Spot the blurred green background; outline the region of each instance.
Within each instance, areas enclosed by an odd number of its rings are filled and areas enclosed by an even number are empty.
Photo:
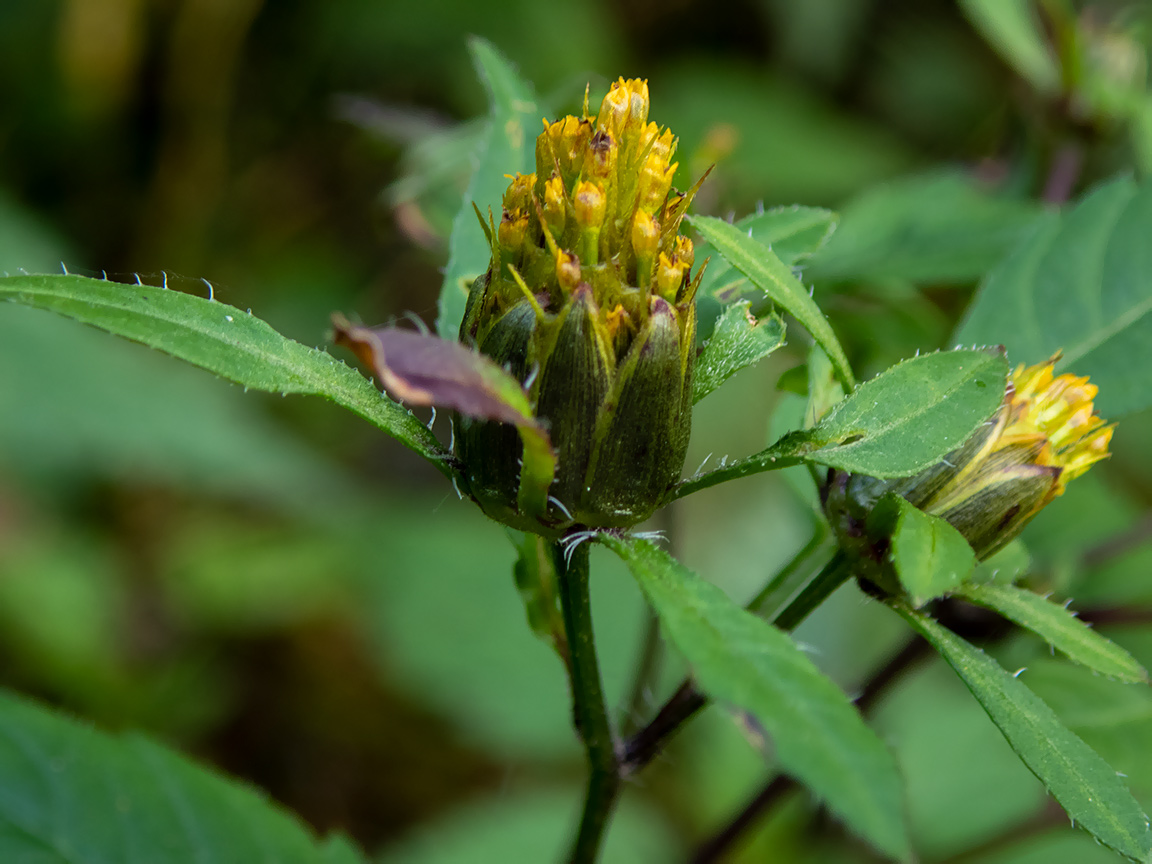
[[[1049,43],[1078,46],[1064,79],[980,17],[987,4],[920,0],[646,0],[477,3],[473,0],[2,0],[0,22],[0,271],[70,271],[173,286],[248,308],[294,339],[321,346],[334,309],[374,324],[411,313],[433,324],[448,231],[466,183],[487,100],[465,49],[468,34],[484,35],[517,64],[551,114],[578,110],[588,83],[593,107],[616,75],[649,79],[653,118],[680,135],[681,187],[715,163],[696,210],[722,215],[799,202],[840,210],[840,230],[805,270],[863,377],[946,340],[977,279],[1013,245],[1041,209],[1120,171],[1152,171],[1152,108],[1146,90],[1152,11],[1146,2],[1040,3]],[[174,360],[37,311],[0,307],[0,681],[109,728],[141,728],[265,789],[319,830],[345,830],[385,862],[547,861],[562,847],[579,803],[583,773],[559,660],[530,634],[510,575],[513,546],[434,471],[357,419],[321,402],[248,394]],[[876,720],[908,775],[913,823],[924,861],[1111,861],[1111,856],[1046,812],[1043,793],[954,677],[925,663],[879,709]],[[1135,416],[1116,435],[1116,456],[1028,531],[1036,582],[1097,604],[1152,603],[1146,544],[1152,495],[1151,417]],[[605,860],[670,862],[715,830],[768,775],[762,757],[722,710],[711,709],[629,790]],[[684,500],[664,521],[678,555],[742,599],[808,540],[811,516],[786,479],[760,477]],[[1022,639],[1000,647],[1008,665],[1024,657],[1034,686],[1152,802],[1152,702],[1033,655],[1047,651]],[[740,376],[697,410],[689,472],[709,454],[741,456],[765,445],[780,374],[804,361],[805,341],[797,329],[787,350]],[[901,626],[848,587],[799,632],[819,663],[851,691],[902,642]],[[800,796],[743,843],[733,860],[848,861],[872,859]],[[607,688],[622,705],[646,620],[640,598],[622,569],[598,557],[593,597]],[[1131,623],[1107,632],[1150,664],[1152,637]],[[665,688],[683,671],[668,658]],[[1079,687],[1092,699],[1056,701]]]

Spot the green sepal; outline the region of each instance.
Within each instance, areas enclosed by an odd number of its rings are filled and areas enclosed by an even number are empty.
[[[638,337],[617,372],[615,383],[596,426],[595,448],[586,483],[588,508],[600,514],[600,525],[629,526],[651,514],[679,478],[690,434],[690,394],[681,348],[681,331],[675,308],[657,297],[646,327]]]
[[[537,416],[546,421],[552,431],[559,469],[550,494],[564,503],[581,500],[583,486],[591,455],[598,412],[609,390],[614,359],[608,335],[599,317],[590,289],[578,288],[561,316],[556,340],[540,374]]]

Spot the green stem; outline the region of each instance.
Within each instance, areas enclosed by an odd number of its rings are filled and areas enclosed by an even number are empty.
[[[830,532],[826,524],[821,520],[816,522],[815,530],[810,540],[764,587],[754,599],[749,602],[746,608],[754,614],[766,620],[771,620],[785,603],[796,591],[808,576],[810,572],[809,566],[813,557],[824,545]]]
[[[585,748],[589,770],[589,776],[583,814],[569,859],[569,864],[593,864],[598,856],[600,845],[620,787],[620,766],[603,694],[595,648],[589,590],[589,542],[583,542],[573,548],[567,559],[559,543],[553,545],[560,590],[561,605],[570,652],[569,670],[573,701],[574,724]]]
[[[825,566],[802,590],[772,621],[775,626],[787,633],[793,630],[851,576],[851,566],[846,556],[842,552],[838,552]]]

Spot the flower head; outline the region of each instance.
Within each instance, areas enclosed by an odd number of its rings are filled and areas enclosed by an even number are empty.
[[[460,332],[461,341],[500,363],[523,383],[537,417],[546,423],[558,461],[547,520],[552,531],[575,523],[595,527],[625,527],[648,516],[678,479],[688,441],[696,321],[694,300],[700,274],[692,278],[693,244],[678,231],[692,196],[672,189],[676,137],[648,121],[649,99],[646,81],[619,79],[604,98],[597,115],[546,121],[536,144],[536,173],[511,177],[498,224],[486,226],[492,252],[489,270],[473,284]],[[514,431],[493,422],[457,416],[456,450],[464,465],[469,491],[489,515],[521,528],[540,530],[539,520],[527,525],[516,501],[521,445]]]
[[[1007,382],[1004,398],[996,413],[962,445],[938,464],[908,479],[890,480],[842,474],[831,477],[826,507],[837,529],[845,529],[885,493],[896,492],[921,510],[946,520],[968,540],[980,560],[989,556],[1011,541],[1044,506],[1063,493],[1068,483],[1108,456],[1108,447],[1114,428],[1094,413],[1093,402],[1098,389],[1084,377],[1052,374],[1059,354],[1042,364],[1017,367]]]

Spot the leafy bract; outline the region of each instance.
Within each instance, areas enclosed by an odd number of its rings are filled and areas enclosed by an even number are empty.
[[[704,216],[688,217],[691,223],[730,265],[741,272],[774,303],[790,314],[808,330],[829,356],[840,380],[850,390],[855,382],[847,359],[829,323],[813,299],[788,266],[770,249],[749,236],[747,232],[720,219]]]
[[[659,618],[665,635],[689,663],[698,686],[712,698],[749,711],[771,736],[781,767],[811,788],[854,830],[888,855],[906,860],[909,854],[900,777],[892,754],[864,722],[843,692],[816,668],[789,636],[734,604],[719,588],[709,583],[645,540],[602,535],[601,540],[625,561]]]
[[[995,411],[1003,396],[1008,364],[998,351],[957,350],[923,355],[900,363],[861,385],[811,429],[799,430],[786,435],[766,450],[683,483],[677,491],[678,497],[727,480],[806,461],[879,477],[908,476],[932,465],[962,443]]]
[[[23,275],[0,277],[0,298],[50,310],[155,348],[249,388],[281,393],[320,395],[360,415],[439,467],[446,474],[451,473],[440,445],[430,431],[407,410],[379,393],[369,380],[328,353],[308,347],[282,336],[261,319],[218,301],[146,285],[129,285],[72,275]]]
[[[805,277],[821,286],[827,282],[905,280],[912,283],[949,284],[976,282],[1018,243],[1042,211],[1037,203],[995,195],[980,188],[976,179],[956,170],[907,177],[872,188],[844,206],[839,229],[805,265]]]
[[[514,424],[523,444],[522,468],[517,501],[524,515],[537,516],[546,513],[548,492],[555,472],[556,459],[547,430],[534,415],[527,394],[519,381],[490,358],[454,340],[394,327],[370,328],[352,325],[338,314],[334,318],[335,342],[351,350],[376,373],[389,393],[411,404],[447,407],[471,417]]]
[[[817,252],[831,237],[838,223],[838,215],[827,209],[795,205],[790,207],[773,208],[762,213],[751,214],[737,221],[735,226],[761,244],[770,248],[784,264],[791,266]],[[706,240],[695,245],[695,258],[697,262],[709,261],[698,289],[698,295],[718,295],[724,299],[747,280],[724,259],[714,256],[715,250]]]
[[[1152,405],[1152,246],[1152,181],[1138,184],[1127,176],[1100,186],[1064,212],[1047,214],[1014,252],[986,277],[954,339],[961,343],[1004,344],[1013,362],[1038,363],[1060,350],[1064,353],[1057,369],[1089,376],[1100,389],[1095,404],[1102,416],[1112,419]]]
[[[339,838],[320,844],[301,823],[253,791],[199,767],[167,749],[136,735],[112,737],[7,694],[0,693],[0,859],[7,862],[58,861],[79,864],[118,862],[245,864],[258,861],[282,864],[351,864],[364,860],[347,841]]]
[[[693,401],[697,402],[713,391],[734,374],[766,357],[784,344],[785,325],[781,318],[773,312],[759,320],[751,314],[748,301],[740,301],[728,307],[717,321],[714,330],[696,361],[693,380]]]
[[[957,593],[966,600],[997,612],[1010,620],[1040,636],[1071,659],[1100,673],[1126,682],[1148,682],[1148,674],[1136,659],[1124,649],[1089,627],[1066,608],[1030,591],[1009,585],[989,584],[980,585],[970,584],[962,587]]]
[[[1114,769],[1060,722],[1054,711],[1013,675],[1009,674],[992,659],[927,616],[895,603],[896,611],[935,648],[962,679],[1025,764],[1032,770],[1076,823],[1121,854],[1142,862],[1152,853],[1152,837],[1147,818]]]
[[[972,548],[961,534],[946,521],[923,512],[895,493],[890,493],[879,500],[868,518],[868,529],[889,538],[889,561],[902,587],[907,594],[913,606],[918,607],[958,587],[972,575],[976,562]]]
[[[536,99],[532,86],[521,78],[512,64],[489,42],[479,37],[471,37],[469,47],[476,69],[487,90],[490,101],[489,125],[477,148],[474,173],[453,224],[449,245],[449,258],[440,294],[437,333],[445,339],[456,339],[464,313],[468,292],[472,282],[487,269],[491,250],[484,233],[476,221],[473,204],[486,216],[490,207],[499,221],[502,196],[508,182],[505,175],[516,172],[528,173],[532,170],[534,155],[534,137],[529,131],[539,120]]]

